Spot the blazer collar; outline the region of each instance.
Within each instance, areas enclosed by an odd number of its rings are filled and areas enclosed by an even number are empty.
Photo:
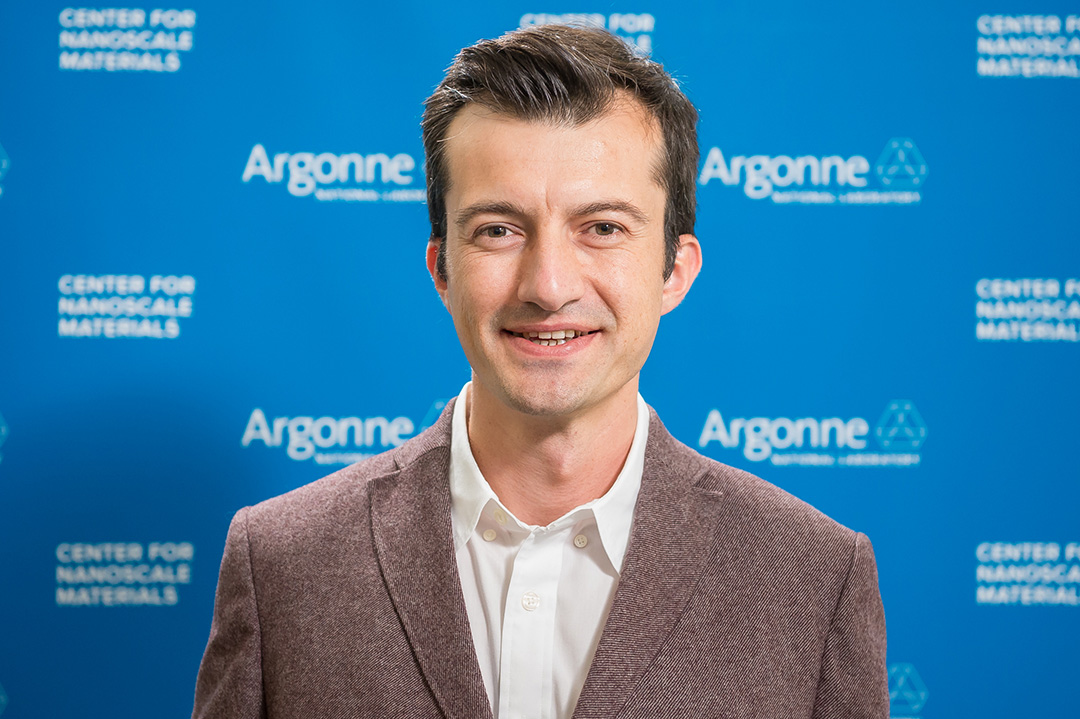
[[[492,713],[474,648],[453,550],[448,483],[451,401],[435,425],[401,448],[395,458],[400,470],[372,481],[371,488],[371,515],[375,549],[386,586],[424,676],[447,719],[491,719]]]
[[[671,436],[651,407],[642,481],[618,588],[574,714],[578,717],[615,716],[677,622],[698,581],[712,548],[719,521],[722,494],[695,486],[708,470],[707,460]],[[388,590],[424,675],[447,718],[490,719],[492,713],[475,653],[454,554],[448,477],[453,399],[433,426],[397,451],[398,471],[376,479],[371,483],[371,513],[376,552]]]
[[[591,513],[595,520],[602,547],[616,573],[621,571],[631,530],[633,512],[640,489],[651,414],[649,407],[638,393],[636,397],[636,424],[631,446],[622,468],[613,484],[603,496],[574,508],[548,526],[564,526],[568,522],[579,521],[583,513]],[[483,510],[492,502],[508,514],[515,525],[528,529],[499,499],[482,474],[473,455],[467,430],[466,409],[471,382],[465,385],[457,398],[452,412],[449,479],[451,498],[451,510],[455,551],[459,550],[473,534]]]
[[[695,486],[708,471],[708,461],[670,435],[652,409],[642,482],[623,570],[594,658],[574,712],[574,717],[615,717],[659,651],[660,646],[679,620],[710,556],[720,518],[722,494]]]

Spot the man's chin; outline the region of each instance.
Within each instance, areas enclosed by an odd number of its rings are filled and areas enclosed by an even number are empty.
[[[561,387],[556,389],[527,386],[508,386],[503,384],[495,399],[508,408],[525,415],[536,417],[571,417],[586,408],[588,404],[586,393],[580,388]]]
[[[562,416],[569,417],[584,409],[584,403],[578,400],[570,398],[555,397],[550,395],[536,396],[531,393],[515,393],[507,396],[506,401],[507,406],[523,414],[536,417],[548,417],[553,418]]]

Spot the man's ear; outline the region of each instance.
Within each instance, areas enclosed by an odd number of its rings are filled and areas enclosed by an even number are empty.
[[[449,310],[447,299],[448,284],[445,278],[438,272],[438,261],[440,246],[444,240],[433,235],[429,239],[426,251],[426,262],[429,273],[433,280],[436,289],[444,305]]]
[[[677,251],[674,267],[670,276],[665,282],[663,291],[662,306],[662,314],[666,314],[678,306],[689,291],[702,266],[702,254],[700,244],[695,236],[688,234],[680,235],[680,245]]]

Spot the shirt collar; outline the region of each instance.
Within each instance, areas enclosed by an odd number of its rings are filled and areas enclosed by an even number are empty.
[[[605,552],[616,571],[620,571],[629,540],[634,510],[641,483],[649,424],[649,410],[643,398],[638,393],[636,426],[631,446],[623,466],[612,487],[601,497],[575,508],[549,526],[561,524],[564,518],[584,510],[592,511]],[[466,412],[470,383],[466,383],[459,395],[453,411],[451,430],[451,459],[449,476],[454,547],[456,551],[465,545],[474,532],[485,507],[492,502],[505,511],[511,520],[528,529],[539,529],[520,522],[503,506],[480,471],[472,453],[467,431]]]

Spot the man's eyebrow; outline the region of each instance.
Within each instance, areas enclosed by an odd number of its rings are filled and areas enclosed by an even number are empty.
[[[505,201],[496,201],[486,202],[482,201],[465,207],[458,214],[454,222],[460,231],[478,216],[488,214],[515,217],[524,217],[527,213],[521,206]],[[649,220],[648,215],[633,203],[622,200],[601,200],[576,207],[571,212],[571,216],[577,217],[614,212],[625,214],[635,221],[641,224],[647,224]]]
[[[522,208],[512,203],[504,201],[494,201],[490,202],[478,202],[463,208],[455,219],[455,224],[460,231],[477,216],[487,214],[520,217],[526,214]]]
[[[631,202],[620,200],[608,200],[606,201],[599,201],[580,206],[573,210],[572,215],[577,217],[612,212],[617,212],[627,215],[640,224],[648,224],[649,218],[647,214]]]

